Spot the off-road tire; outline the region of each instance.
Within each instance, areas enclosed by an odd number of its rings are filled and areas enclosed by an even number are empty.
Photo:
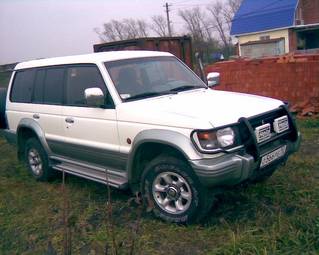
[[[49,167],[49,162],[48,157],[45,151],[40,143],[36,138],[32,137],[27,140],[25,146],[24,160],[30,172],[37,181],[48,181],[54,178],[55,176],[55,171]],[[30,159],[31,155],[34,155],[34,157],[37,157],[37,161],[41,163],[41,168],[39,172],[35,171],[34,169],[34,165],[31,164]]]
[[[160,155],[149,163],[146,167],[142,177],[142,183],[141,187],[143,196],[147,202],[152,208],[153,213],[158,217],[168,222],[179,223],[192,223],[201,220],[207,213],[211,207],[214,196],[207,191],[200,183],[198,179],[193,172],[189,165],[180,159],[170,156],[164,155]],[[191,190],[191,194],[192,196],[190,204],[187,210],[179,214],[170,213],[160,207],[153,195],[153,184],[158,176],[168,172],[181,176],[187,183]]]

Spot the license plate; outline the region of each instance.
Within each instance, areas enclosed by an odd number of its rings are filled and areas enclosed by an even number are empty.
[[[274,151],[269,153],[262,157],[260,166],[261,168],[266,166],[273,162],[274,161],[284,156],[286,152],[286,145],[279,148]]]
[[[266,124],[258,127],[256,127],[255,132],[256,138],[258,143],[260,143],[267,140],[271,137],[271,128],[270,124]]]
[[[275,119],[273,124],[275,132],[277,133],[281,133],[289,129],[289,125],[288,118],[287,116],[285,116]]]

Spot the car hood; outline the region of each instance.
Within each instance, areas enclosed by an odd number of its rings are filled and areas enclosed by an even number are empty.
[[[118,108],[118,117],[119,121],[130,121],[150,124],[190,128],[209,128],[221,126],[237,122],[240,117],[249,117],[278,108],[283,102],[278,100],[265,97],[239,93],[220,91],[208,89],[200,89],[198,90],[187,91],[176,94],[146,99],[130,102],[120,104]]]

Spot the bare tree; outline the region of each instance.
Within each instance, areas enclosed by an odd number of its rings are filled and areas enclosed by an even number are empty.
[[[149,34],[149,27],[145,21],[140,19],[136,21],[138,22],[137,23],[139,34],[142,37],[147,37]]]
[[[184,10],[180,10],[178,14],[182,18],[186,25],[186,29],[189,34],[193,37],[194,41],[204,41],[211,36],[210,35],[209,31],[204,27],[208,25],[205,21],[205,24],[203,21],[207,18],[205,14],[200,8],[196,7],[197,8],[188,9]]]
[[[216,50],[223,51],[228,57],[232,52],[233,46],[230,34],[231,24],[232,20],[242,1],[243,0],[227,0],[223,1],[217,0],[204,9],[197,7],[190,9],[179,10],[178,14],[182,19],[185,25],[186,34],[192,36],[194,48],[195,50],[206,51],[207,56]],[[138,19],[111,20],[103,25],[102,29],[97,28],[94,30],[99,36],[101,40],[105,42],[110,41],[122,40],[148,36],[151,30],[157,35],[163,37],[168,36],[168,29],[166,19],[163,15],[157,15],[152,17],[152,24],[147,24],[144,20]]]
[[[208,11],[211,13],[212,19],[213,28],[218,32],[219,36],[225,47],[229,47],[228,46],[231,41],[230,40],[229,30],[227,28],[225,20],[224,21],[223,8],[224,8],[221,2],[220,1],[216,1],[218,2],[215,2],[209,6],[208,7]]]
[[[234,16],[240,6],[242,0],[227,0],[225,3],[219,0],[210,4],[209,4],[205,10],[201,9],[198,7],[184,10],[180,10],[178,14],[182,18],[186,25],[186,29],[189,34],[191,34],[194,40],[205,41],[213,39],[214,31],[218,33],[217,34],[224,47],[228,47],[231,43],[230,31],[231,27],[231,23]]]
[[[152,23],[151,28],[156,34],[157,35],[161,37],[165,37],[168,36],[168,29],[167,22],[164,16],[160,15],[154,15],[156,16],[152,16],[153,25]]]
[[[209,5],[207,9],[211,15],[212,19],[211,18],[212,30],[213,28],[217,32],[225,50],[228,57],[231,53],[231,48],[233,47],[231,38],[230,33],[231,27],[231,23],[234,16],[241,4],[242,0],[227,0],[226,4],[224,4],[220,1],[217,1]]]
[[[116,20],[110,20],[112,21],[103,24],[103,29],[101,32],[100,28],[95,28],[94,30],[99,36],[101,41],[108,41],[123,40],[125,36],[124,31],[124,25],[120,22]]]
[[[100,41],[104,41],[103,36],[103,35],[100,28],[99,27],[95,27],[93,30],[99,37]]]
[[[125,25],[126,24],[122,24],[124,23],[117,20],[112,20],[111,23],[112,28],[113,26],[113,31],[115,34],[115,40],[117,37],[120,41],[121,40],[127,39],[127,29]]]
[[[180,10],[178,14],[181,17],[185,24],[185,28],[188,34],[192,36],[193,42],[193,47],[196,52],[200,52],[202,58],[204,62],[210,62],[211,52],[216,52],[219,47],[219,43],[213,36],[212,31],[213,31],[211,27],[212,25],[210,20],[204,11],[197,7],[197,8],[188,9],[184,10]]]
[[[227,0],[223,11],[223,15],[228,27],[229,32],[231,28],[231,24],[234,17],[242,2],[242,0]]]
[[[126,34],[126,39],[129,39],[141,37],[147,37],[148,35],[148,27],[145,21],[141,20],[129,19],[124,19],[123,21]]]
[[[115,30],[112,22],[107,22],[109,23],[104,23],[103,26],[103,30],[100,34],[100,38],[104,41],[109,41],[116,40],[117,36],[115,32]]]
[[[95,28],[95,32],[99,35],[100,39],[105,42],[110,41],[122,40],[131,39],[139,37],[147,37],[148,35],[148,27],[147,23],[143,20],[137,19],[125,19],[120,21],[118,20],[112,20],[109,22],[103,24],[103,28],[102,32],[99,28]]]
[[[136,21],[133,19],[124,19],[123,22],[125,25],[126,39],[131,39],[136,38],[138,34]]]

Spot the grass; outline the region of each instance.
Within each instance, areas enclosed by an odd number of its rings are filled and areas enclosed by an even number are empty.
[[[139,235],[136,241],[136,254],[237,254],[319,254],[319,119],[298,121],[304,139],[300,151],[291,157],[286,166],[280,168],[267,182],[226,192],[219,197],[204,223],[187,226],[169,224],[156,219],[150,213],[144,213],[141,219]],[[17,161],[14,147],[9,146],[4,140],[0,139],[0,254],[53,254],[62,252],[63,240],[63,221],[62,217],[63,201],[61,193],[61,179],[48,183],[35,182],[24,166]],[[111,237],[107,227],[106,214],[107,188],[102,185],[68,175],[66,182],[70,205],[70,225],[72,233],[72,254],[103,254],[106,246],[111,247]],[[119,254],[128,254],[130,243],[132,239],[132,229],[136,224],[139,208],[133,203],[128,202],[131,197],[130,193],[112,189],[114,231],[119,245]]]

